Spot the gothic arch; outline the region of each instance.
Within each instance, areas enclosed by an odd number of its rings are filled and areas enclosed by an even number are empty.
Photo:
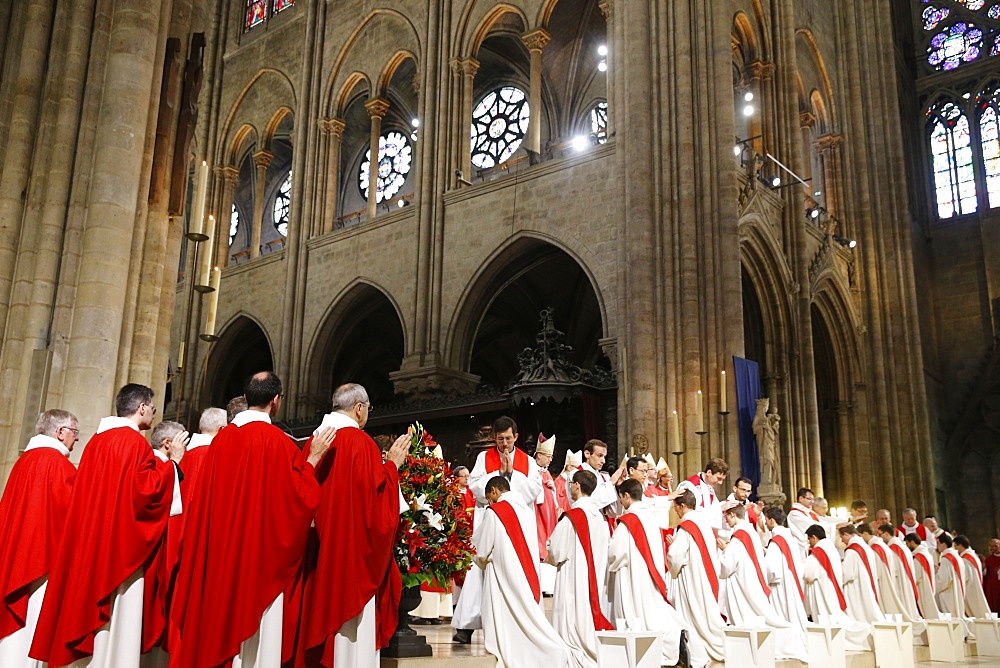
[[[756,32],[747,16],[743,11],[739,11],[734,16],[732,29],[734,42],[737,42],[742,49],[743,63],[745,66],[753,62],[762,60],[758,39]]]
[[[294,113],[288,106],[279,106],[267,124],[264,132],[262,146],[264,150],[270,150],[273,139],[284,121],[287,119],[294,123]]]
[[[487,9],[487,3],[476,0],[470,0],[463,11],[456,31],[453,52],[457,57],[474,57],[481,47],[482,43],[498,24],[505,21],[516,33],[523,33],[529,30],[530,23],[523,8],[510,3],[499,3]]]
[[[322,99],[326,100],[326,108],[336,118],[343,109],[344,96],[351,93],[360,75],[372,90],[372,81],[380,82],[380,77],[366,69],[368,65],[382,60],[377,44],[395,44],[419,63],[419,59],[415,54],[423,53],[418,31],[408,17],[396,10],[381,8],[372,11],[360,22],[345,42],[335,60],[326,83],[326,89]]]
[[[806,28],[799,28],[796,32],[796,37],[804,42],[807,52],[816,68],[817,74],[819,79],[817,83],[828,106],[830,127],[838,127],[837,118],[837,108],[832,85],[827,68],[812,31]],[[813,82],[809,82],[811,88]]]
[[[366,278],[358,278],[332,299],[313,335],[300,376],[303,380],[303,391],[299,404],[305,412],[321,412],[329,410],[329,400],[335,385],[344,382],[359,382],[367,387],[372,402],[386,402],[393,394],[392,384],[388,377],[389,372],[398,371],[405,349],[406,329],[401,309],[393,296],[376,282]],[[364,339],[364,345],[354,352],[348,350],[360,337]]]
[[[257,129],[249,124],[244,124],[237,130],[227,148],[225,159],[221,162],[225,165],[238,167],[241,159],[249,147],[259,145]]]
[[[592,272],[580,256],[552,237],[536,233],[518,233],[497,248],[483,263],[468,283],[460,298],[446,335],[443,356],[451,368],[466,371],[470,369],[475,341],[484,317],[500,293],[539,264],[561,256],[579,271],[586,288],[596,300],[595,313],[599,320],[597,332],[598,339],[608,336],[608,321],[604,298]],[[530,313],[528,327],[536,328],[537,313]]]
[[[378,81],[375,91],[375,96],[380,97],[385,97],[388,93],[393,77],[401,65],[408,60],[412,60],[415,64],[419,61],[412,52],[404,49],[400,49],[391,57],[383,69]]]
[[[367,75],[363,73],[355,71],[349,75],[338,91],[330,106],[330,116],[334,118],[342,118],[355,95],[355,89],[363,87],[365,91],[372,91],[371,82]]]
[[[243,386],[247,378],[254,373],[264,370],[274,370],[274,348],[265,328],[260,321],[242,310],[232,317],[221,330],[220,339],[213,344],[206,363],[205,374],[202,380],[201,399],[202,407],[213,406],[224,407],[230,399],[243,393]]]
[[[768,358],[776,364],[780,358],[778,350],[788,349],[791,337],[790,331],[792,319],[787,287],[793,282],[792,273],[785,262],[778,242],[767,228],[769,224],[756,214],[748,214],[740,220],[739,227],[741,242],[741,263],[748,274],[760,300],[763,311]]]
[[[286,74],[274,68],[263,68],[253,76],[232,103],[219,135],[222,139],[216,160],[216,164],[234,164],[225,162],[222,152],[231,145],[234,127],[239,128],[246,125],[256,128],[268,126],[262,119],[250,117],[253,113],[247,110],[274,108],[285,108],[292,110],[297,109],[297,104],[294,86]]]

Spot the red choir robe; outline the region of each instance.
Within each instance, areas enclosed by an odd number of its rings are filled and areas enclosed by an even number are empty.
[[[555,486],[555,495],[557,507],[565,512],[572,507],[572,502],[569,496],[566,477],[562,474],[554,478]]]
[[[536,516],[537,532],[537,538],[539,545],[539,552],[540,560],[544,561],[547,556],[546,544],[554,529],[558,518],[558,508],[554,491],[548,485],[554,481],[551,473],[546,469],[540,469],[542,482],[541,503],[536,503],[534,507]]]
[[[662,488],[659,484],[645,486],[644,496],[651,498],[663,496],[667,496],[672,493],[671,490]]]
[[[304,554],[307,537],[319,499],[319,487],[312,465],[307,461],[308,449],[301,450],[279,429],[265,421],[251,421],[237,427],[234,423],[220,430],[209,447],[199,481],[187,513],[182,554],[170,615],[180,634],[180,646],[171,652],[171,666],[187,668],[225,664],[239,653],[241,643],[255,635],[265,611],[294,579]],[[283,661],[291,653],[283,651]]]
[[[991,611],[1000,613],[1000,555],[996,554],[989,554],[983,561],[986,572],[983,581],[985,595]]]
[[[153,558],[165,531],[174,491],[175,472],[174,463],[157,460],[149,444],[136,428],[121,426],[98,433],[89,441],[82,455],[67,513],[74,520],[67,523],[50,571],[48,586],[30,652],[31,657],[57,665],[64,665],[93,654],[95,633],[111,618],[111,593]]]
[[[400,507],[398,472],[394,463],[384,462],[378,445],[360,429],[352,426],[339,428],[326,458],[319,468],[318,475],[323,484],[316,519],[318,546],[315,572],[306,575],[302,625],[302,647],[305,651],[305,665],[333,666],[334,636],[344,624],[362,613],[367,603],[376,597],[376,646],[380,649],[388,645],[398,623],[398,606],[402,588],[401,577],[393,555],[399,521]],[[302,659],[296,647],[296,663],[301,666]]]
[[[0,593],[4,599],[0,610],[0,640],[25,627],[29,597],[40,580],[49,573],[67,515],[76,469],[68,460],[68,451],[46,446],[26,450],[13,466],[0,502],[0,545],[4,546],[0,553]],[[46,438],[61,446],[56,439]]]

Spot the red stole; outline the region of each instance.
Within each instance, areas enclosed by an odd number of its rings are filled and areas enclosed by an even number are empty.
[[[801,600],[805,600],[801,581],[796,571],[793,557],[788,544],[784,537],[779,535],[775,535],[771,539],[770,543],[776,544],[781,552],[795,581]]]
[[[596,578],[596,574],[591,539],[589,531],[589,524],[585,511],[579,508],[572,508],[563,514],[571,523],[576,531],[579,540],[584,553],[588,571],[589,599],[595,629],[601,631],[614,630],[614,626],[607,619],[601,610]]]
[[[801,508],[797,508],[793,507],[789,512],[799,512],[808,515],[813,521],[817,523],[819,522],[819,518],[814,511],[810,510],[807,512]]]
[[[714,503],[715,499],[714,491],[710,486],[705,483],[701,477],[701,474],[695,474],[688,478],[687,482],[691,483],[696,489],[702,486],[708,487],[710,503]],[[699,505],[704,509],[706,506],[705,498],[703,493],[699,493],[700,499]]]
[[[540,601],[541,595],[539,578],[534,559],[530,552],[519,520],[512,506],[506,501],[499,501],[490,505],[489,509],[495,512],[505,529],[511,541],[522,567],[536,603]]]
[[[846,611],[847,605],[843,592],[834,572],[829,556],[826,551],[820,548],[812,548],[810,552],[817,560],[826,573],[833,586],[838,599],[839,605],[842,611]]]
[[[919,598],[914,575],[910,565],[903,550],[904,548],[897,544],[890,544],[890,549],[899,559],[911,585],[915,601]]]
[[[961,555],[963,559],[967,561],[972,564],[974,573],[978,574],[980,584],[982,584],[982,569],[980,564],[976,558],[971,554],[967,551]]]
[[[619,518],[619,522],[624,525],[630,533],[636,546],[646,565],[650,576],[665,602],[670,603],[667,592],[665,581],[657,569],[651,553],[651,548],[645,531],[639,518],[633,514],[626,513]]]
[[[887,566],[891,571],[891,567],[888,560],[888,556],[885,550],[884,546],[876,542],[870,545],[870,546],[873,551],[883,562]]]
[[[463,507],[468,511],[474,511],[476,504],[475,497],[472,491],[468,486],[463,491],[461,496],[462,498]]]
[[[897,535],[904,539],[907,533],[913,533],[917,534],[921,541],[926,541],[927,535],[927,528],[921,524],[918,524],[915,529],[911,532],[904,526],[900,525],[897,529]]]
[[[493,473],[499,471],[502,465],[500,454],[496,447],[486,451],[484,464],[487,473]],[[528,457],[523,451],[515,447],[513,451],[512,469],[528,476],[529,468]]]
[[[853,543],[847,546],[847,549],[856,552],[864,565],[869,577],[869,582],[872,590],[875,595],[876,601],[878,603],[878,594],[874,576],[872,570],[871,566],[862,547],[856,543]]]
[[[931,592],[935,591],[935,580],[934,571],[931,566],[928,557],[922,553],[918,552],[913,555],[915,560],[919,562],[924,571],[930,585]]]
[[[965,597],[965,591],[964,578],[962,568],[958,558],[953,553],[943,554],[942,557],[948,560],[953,566],[955,573],[955,577],[959,583],[963,600]]]
[[[684,520],[677,527],[686,530],[692,537],[700,550],[705,574],[709,581],[714,595],[718,602],[719,586],[718,576],[715,570],[706,544],[700,528],[691,520]]]
[[[733,537],[739,540],[743,545],[750,558],[753,563],[761,586],[766,597],[770,596],[771,592],[761,567],[752,538],[743,528],[737,530],[733,533]]]

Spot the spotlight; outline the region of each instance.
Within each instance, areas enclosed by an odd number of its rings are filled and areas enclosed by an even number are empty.
[[[754,98],[753,92],[747,91],[744,96],[744,100],[747,102],[751,102]]]
[[[781,185],[781,181],[780,177],[776,176],[774,176],[771,181],[771,185],[773,188],[777,188]]]
[[[418,137],[416,132],[412,132],[414,133],[411,133],[410,137],[412,141],[417,141],[417,139]]]
[[[411,124],[413,128],[418,128],[420,123],[418,118],[414,118],[411,120]]]
[[[856,240],[846,238],[838,234],[835,234],[831,236],[835,241],[844,247],[851,249],[855,248],[857,244]]]
[[[817,206],[817,208],[812,208],[809,212],[809,216],[814,219],[818,218],[820,214],[820,210]]]
[[[398,208],[402,208],[406,206],[407,202],[403,199],[397,200],[397,204]]]
[[[742,153],[742,149],[740,145],[734,145],[733,149],[734,155],[734,156],[738,156]]]
[[[578,135],[572,139],[572,146],[576,151],[581,152],[585,150],[588,146],[590,142],[586,136]]]
[[[755,111],[754,106],[748,103],[743,109],[743,115],[746,117],[752,116]]]
[[[606,45],[601,45],[597,47],[597,52],[599,56],[603,57],[607,56],[608,52],[608,49]]]
[[[606,72],[607,70],[607,65],[606,61],[600,61],[598,65],[598,70],[601,72]]]
[[[823,193],[819,190],[815,190],[813,194],[814,197],[820,197],[822,194]]]

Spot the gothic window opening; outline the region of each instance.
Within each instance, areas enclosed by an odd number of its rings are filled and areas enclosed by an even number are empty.
[[[923,35],[922,46],[925,50],[926,65],[930,70],[942,72],[952,71],[963,65],[1000,55],[1000,27],[997,23],[1000,19],[1000,2],[983,0],[920,0],[916,11],[919,28]]]
[[[946,71],[954,69],[966,62],[972,62],[979,57],[983,40],[983,31],[972,23],[956,22],[932,37],[928,51],[927,62],[936,69]]]
[[[235,204],[233,204],[231,212],[229,230],[229,246],[232,246],[239,230],[240,222],[240,218],[239,213]]]
[[[989,208],[995,208],[1000,207],[1000,86],[980,96],[978,106],[981,111],[979,121],[979,132],[984,166],[985,186]]]
[[[389,200],[400,191],[410,171],[412,159],[412,149],[407,139],[401,132],[391,131],[379,137],[379,149],[376,170],[377,181],[376,188],[376,202],[380,203]],[[368,199],[369,181],[369,175],[371,167],[371,153],[370,149],[365,152],[365,157],[360,167],[358,176],[359,188],[364,198]]]
[[[274,0],[274,15],[290,7],[294,4],[294,0]]]
[[[507,160],[518,150],[527,132],[530,112],[527,96],[523,90],[511,86],[507,86],[491,91],[474,107],[471,127],[472,163],[478,168],[489,168],[501,164]]]
[[[966,114],[952,102],[947,102],[929,109],[930,146],[935,196],[939,218],[945,218],[972,213],[977,210],[977,198],[970,128]]]
[[[591,134],[597,137],[598,144],[605,144],[607,140],[608,106],[607,101],[600,101],[591,109],[590,116]]]
[[[292,171],[289,171],[285,179],[279,188],[275,198],[273,215],[274,225],[277,231],[283,236],[287,236],[291,195],[292,181]]]
[[[246,0],[244,32],[248,32],[258,27],[266,24],[269,19],[294,5],[295,0]]]

